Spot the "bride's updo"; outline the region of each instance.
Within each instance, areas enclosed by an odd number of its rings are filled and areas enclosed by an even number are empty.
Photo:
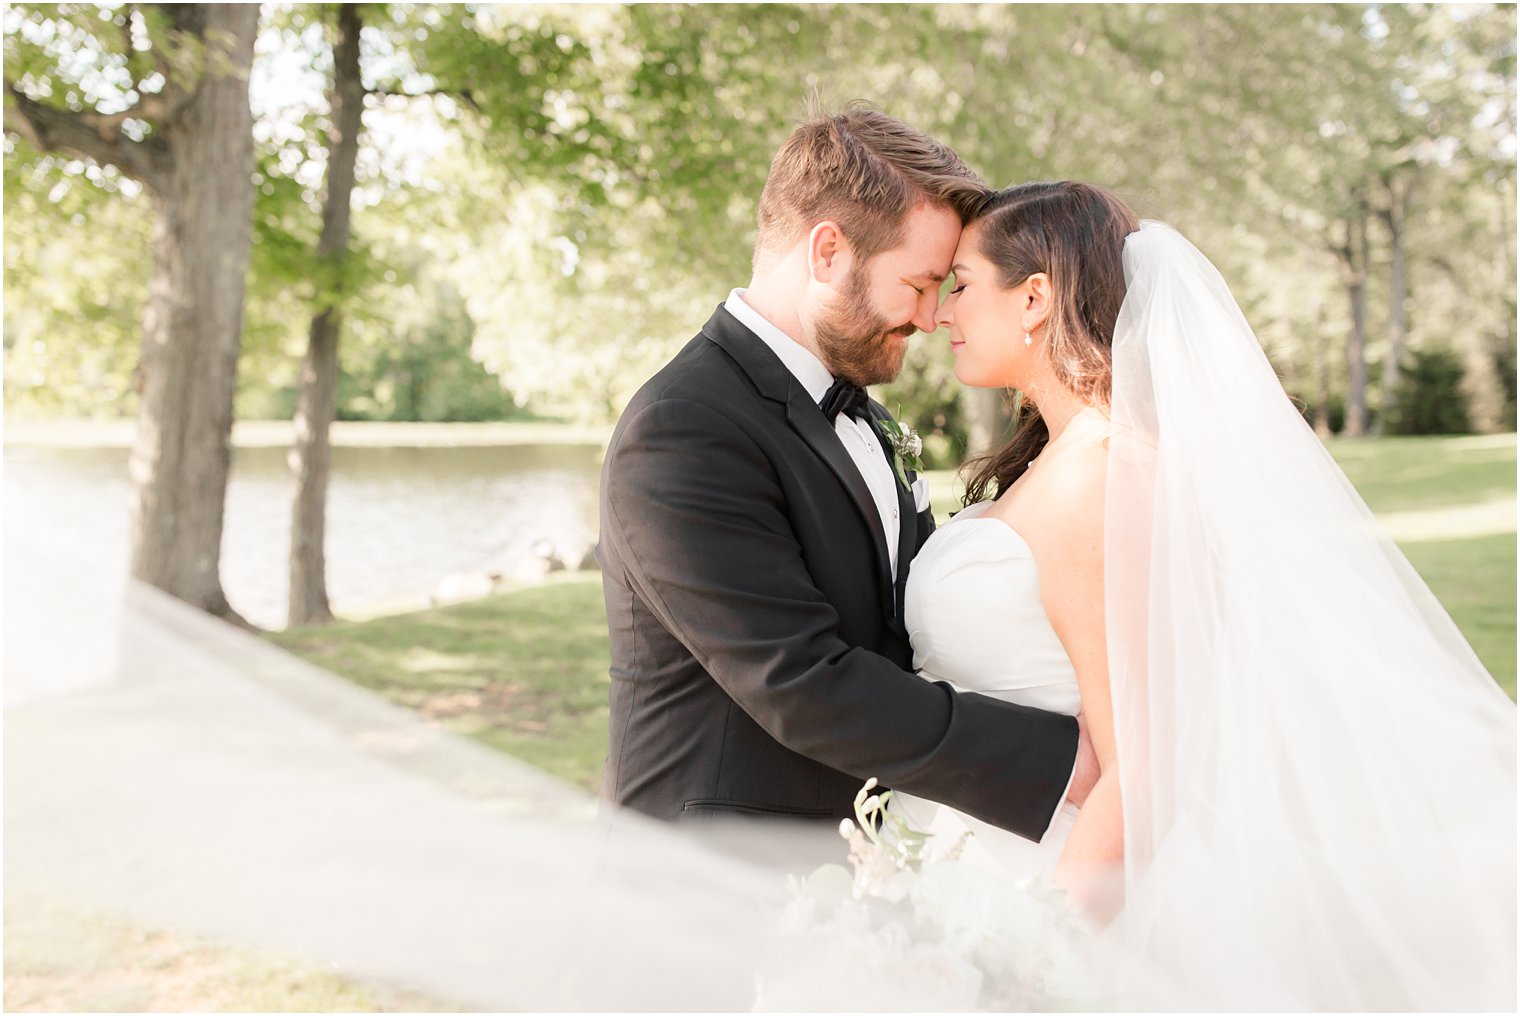
[[[997,267],[1002,288],[1016,287],[1033,274],[1044,272],[1050,279],[1054,303],[1040,337],[1059,383],[1086,403],[1108,409],[1112,376],[1111,351],[1114,329],[1125,292],[1122,255],[1125,238],[1140,227],[1137,217],[1121,199],[1101,187],[1075,181],[1026,183],[992,193],[967,226],[977,228],[979,252]],[[1006,491],[1049,440],[1048,429],[1033,401],[1021,395],[1016,401],[1014,436],[1002,449],[974,463],[978,467],[964,498],[968,505]]]

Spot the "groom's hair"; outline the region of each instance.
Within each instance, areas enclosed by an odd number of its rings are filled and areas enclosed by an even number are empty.
[[[986,184],[947,147],[901,121],[856,102],[831,115],[812,102],[807,120],[795,129],[774,157],[759,204],[754,262],[758,268],[766,255],[784,253],[821,221],[834,220],[862,262],[901,242],[908,213],[922,202],[950,208],[966,223],[990,193]]]

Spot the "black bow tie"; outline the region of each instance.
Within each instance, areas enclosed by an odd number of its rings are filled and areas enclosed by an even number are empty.
[[[842,413],[860,420],[870,422],[869,399],[865,389],[860,386],[841,379],[836,379],[827,391],[820,404],[820,408],[831,424],[835,422],[838,416]]]

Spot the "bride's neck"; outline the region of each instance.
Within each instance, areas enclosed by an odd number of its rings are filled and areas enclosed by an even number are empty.
[[[1088,405],[1075,395],[1067,391],[1057,383],[1052,382],[1048,387],[1041,386],[1044,390],[1033,393],[1033,400],[1046,426],[1051,443],[1057,440],[1072,422],[1084,413],[1100,413],[1096,408]]]

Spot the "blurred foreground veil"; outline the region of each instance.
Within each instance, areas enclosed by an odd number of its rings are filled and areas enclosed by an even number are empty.
[[[1515,1006],[1515,710],[1290,403],[1218,272],[1174,230],[1149,222],[1125,243],[1127,294],[1116,330],[1106,537],[1107,633],[1125,809],[1125,906],[1070,998],[1124,1010],[1513,1010]],[[629,815],[605,823],[590,796],[479,744],[455,736],[277,648],[77,557],[66,525],[52,525],[5,530],[5,893],[44,897],[166,928],[332,965],[348,976],[414,990],[443,1004],[478,1010],[948,1009],[976,1004],[977,992],[921,995],[907,989],[903,968],[867,923],[802,934],[767,994],[759,988],[791,873],[845,857],[843,844],[768,825],[731,830],[723,849]],[[1000,886],[943,868],[918,887],[943,895],[944,920],[989,943],[1009,920],[1034,957],[1048,957],[1051,934]]]
[[[1106,596],[1111,682],[1125,812],[1125,910],[1109,937],[1118,966],[1117,994],[1133,1007],[1281,1010],[1514,1010],[1516,1003],[1516,710],[1288,399],[1223,279],[1201,252],[1164,223],[1147,222],[1125,242],[1126,296],[1116,328],[1106,528]]]
[[[786,879],[774,869],[732,859],[634,816],[607,823],[588,795],[481,745],[448,734],[359,688],[145,586],[109,582],[14,539],[10,542],[5,729],[5,888],[12,901],[19,894],[320,964],[350,977],[422,993],[440,1004],[480,1010],[748,1009],[755,999],[755,958],[768,909],[785,894]],[[76,589],[57,587],[79,575]]]

